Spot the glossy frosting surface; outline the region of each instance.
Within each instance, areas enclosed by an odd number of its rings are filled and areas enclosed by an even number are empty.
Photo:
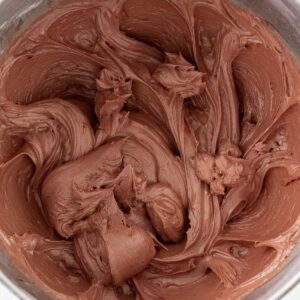
[[[213,0],[71,0],[63,1],[23,32],[0,58],[0,245],[10,256],[14,264],[32,282],[53,299],[146,299],[220,299],[241,299],[279,272],[297,241],[300,223],[300,137],[300,72],[292,56],[271,28],[249,12],[236,6],[229,1]]]

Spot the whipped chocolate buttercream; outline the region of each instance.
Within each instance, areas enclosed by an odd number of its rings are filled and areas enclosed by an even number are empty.
[[[241,299],[279,272],[298,239],[300,222],[299,180],[300,172],[300,72],[288,50],[271,28],[251,13],[225,0],[73,0],[63,1],[23,32],[1,57],[0,104],[0,246],[9,256],[15,266],[31,282],[51,298],[91,300],[95,299]]]

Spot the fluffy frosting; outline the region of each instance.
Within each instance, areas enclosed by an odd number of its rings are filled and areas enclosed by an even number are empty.
[[[275,33],[257,17],[227,1],[209,0],[103,0],[63,1],[23,32],[1,57],[0,108],[0,197],[2,208],[0,214],[0,243],[18,269],[43,292],[54,299],[167,299],[235,299],[243,298],[277,273],[297,242],[300,222],[299,182],[300,170],[299,113],[300,73],[293,59]]]

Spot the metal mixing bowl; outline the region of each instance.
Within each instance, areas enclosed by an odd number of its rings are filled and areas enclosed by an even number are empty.
[[[247,7],[273,26],[285,40],[288,46],[300,62],[300,0],[233,0],[239,4]],[[40,15],[47,10],[56,0],[0,0],[0,51],[4,50],[12,39]],[[277,276],[267,283],[252,293],[246,300],[276,300],[281,298],[288,293],[298,284],[300,284],[300,243],[294,250],[292,255],[289,258],[289,262]],[[21,299],[27,300],[31,300],[35,297],[39,299],[49,299],[41,291],[37,290],[33,283],[27,282],[23,275],[18,272],[10,261],[9,257],[0,250],[0,280],[10,291]]]

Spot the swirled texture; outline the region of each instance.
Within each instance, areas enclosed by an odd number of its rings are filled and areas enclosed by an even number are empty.
[[[244,297],[279,271],[298,239],[300,220],[299,184],[300,166],[299,118],[300,73],[293,59],[275,33],[256,17],[227,1],[209,0],[74,0],[62,2],[32,25],[1,57],[0,106],[0,199],[2,207],[0,214],[1,243],[19,270],[27,275],[28,279],[54,299],[187,299],[238,299]]]

